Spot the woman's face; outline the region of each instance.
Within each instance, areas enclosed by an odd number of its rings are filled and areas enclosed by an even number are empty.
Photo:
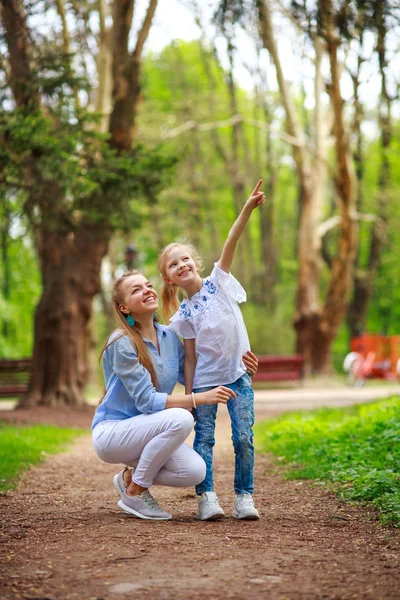
[[[140,316],[155,312],[158,308],[158,297],[157,293],[150,282],[149,282],[143,274],[136,274],[128,277],[121,283],[121,290],[123,298],[123,302],[119,306],[122,313],[129,314],[135,319],[140,320]]]

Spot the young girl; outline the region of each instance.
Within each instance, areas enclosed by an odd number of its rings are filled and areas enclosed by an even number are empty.
[[[252,427],[254,423],[254,395],[250,377],[242,361],[242,356],[250,347],[246,329],[238,303],[246,301],[246,294],[240,283],[229,273],[238,241],[254,209],[262,205],[265,199],[264,193],[259,191],[262,181],[260,179],[229,233],[220,258],[209,277],[203,280],[199,274],[200,262],[193,247],[185,244],[172,243],[162,250],[159,257],[159,268],[164,280],[163,297],[163,314],[166,321],[172,316],[170,327],[184,339],[185,353],[185,393],[202,392],[223,384],[235,392],[236,397],[229,400],[227,404],[231,420],[233,442],[235,454],[235,469],[234,488],[236,495],[233,516],[239,519],[259,519],[259,514],[252,499],[254,454]],[[196,492],[199,497],[198,518],[202,520],[215,520],[225,517],[214,490],[212,456],[215,442],[214,435],[217,405],[195,407],[195,433],[194,448],[206,463],[206,476],[203,482],[196,486]],[[179,287],[186,292],[187,298],[179,304],[177,296]]]

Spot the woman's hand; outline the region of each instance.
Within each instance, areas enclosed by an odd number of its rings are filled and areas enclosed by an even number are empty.
[[[254,376],[258,369],[258,358],[253,352],[249,351],[246,354],[242,355],[242,360],[251,376],[252,377]]]
[[[226,404],[232,398],[236,398],[236,394],[231,389],[224,386],[220,386],[218,387],[206,392],[195,393],[195,397],[196,403],[200,405],[207,404],[214,404],[219,403]]]

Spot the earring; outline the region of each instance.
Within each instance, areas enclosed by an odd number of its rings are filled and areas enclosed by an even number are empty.
[[[126,318],[128,324],[132,327],[135,325],[135,321],[129,314],[127,318],[127,320]]]
[[[157,318],[157,314],[155,313],[153,313],[153,316],[152,317],[154,322]]]

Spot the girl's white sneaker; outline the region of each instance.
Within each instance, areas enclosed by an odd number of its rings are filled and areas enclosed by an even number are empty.
[[[197,517],[199,520],[203,520],[212,521],[222,519],[225,515],[225,514],[222,508],[219,504],[218,499],[215,492],[204,492],[199,496],[199,500]]]
[[[246,494],[237,494],[235,499],[235,503],[234,507],[233,516],[238,519],[249,520],[259,520],[259,515],[258,510],[255,508],[253,499],[251,494],[244,493]]]

